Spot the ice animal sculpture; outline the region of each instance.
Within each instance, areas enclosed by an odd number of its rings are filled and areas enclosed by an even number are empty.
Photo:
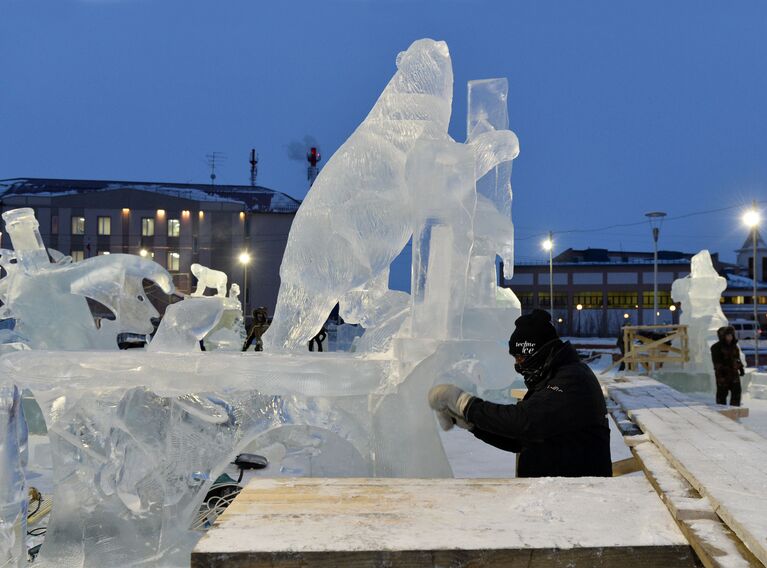
[[[425,394],[434,383],[450,381],[478,391],[490,384],[511,382],[512,368],[505,345],[513,318],[502,336],[491,336],[481,328],[481,311],[502,310],[507,317],[515,309],[495,287],[495,252],[514,238],[510,220],[499,221],[501,236],[486,235],[486,246],[476,256],[471,243],[484,231],[476,226],[495,213],[502,217],[510,199],[509,163],[519,152],[515,136],[497,122],[462,144],[447,137],[452,81],[449,53],[443,42],[419,40],[398,57],[398,71],[368,117],[326,167],[295,220],[282,270],[283,286],[271,353],[194,353],[196,339],[216,320],[217,309],[202,323],[199,311],[189,314],[193,301],[212,307],[220,298],[187,298],[166,312],[168,331],[158,330],[150,352],[134,350],[116,353],[20,352],[0,357],[0,375],[32,390],[46,417],[54,461],[54,510],[40,559],[43,566],[183,565],[198,534],[188,530],[211,483],[238,451],[262,451],[277,457],[267,475],[443,477],[452,475]],[[303,343],[319,329],[338,297],[344,300],[343,312],[369,326],[358,353],[306,353]],[[413,234],[415,293],[411,296],[388,290],[388,265]],[[502,199],[480,210],[475,182],[486,178]],[[506,97],[496,96],[484,112],[495,117]],[[471,272],[474,256],[481,257],[488,274]],[[494,283],[478,294],[472,289],[481,281]]]
[[[331,310],[345,293],[364,285],[386,270],[405,245],[413,232],[412,210],[414,198],[405,180],[405,163],[417,140],[446,140],[451,109],[453,76],[447,44],[423,38],[417,41],[397,57],[397,71],[365,120],[328,161],[298,211],[292,226],[280,271],[281,284],[272,325],[264,336],[264,350],[301,350],[321,328]]]
[[[0,388],[0,566],[16,567],[20,568],[27,565],[26,529],[27,509],[27,489],[24,474],[24,468],[27,456],[27,432],[22,409],[20,391],[15,385],[3,384]]]
[[[13,317],[16,321],[16,331],[27,338],[32,349],[117,349],[116,336],[123,331],[146,335],[154,330],[151,319],[160,316],[146,296],[143,284],[144,279],[153,281],[166,293],[171,293],[174,289],[171,277],[166,270],[151,260],[132,255],[116,254],[93,257],[79,262],[72,262],[70,257],[61,257],[58,263],[52,263],[42,241],[33,210],[28,207],[5,212],[2,216],[14,247],[13,251],[0,249],[0,266],[6,270],[6,276],[0,280],[0,299],[3,303],[3,317]],[[97,328],[86,299],[94,300],[110,310],[115,319],[102,319]]]
[[[673,301],[681,304],[680,324],[687,325],[690,356],[690,362],[685,368],[694,372],[707,373],[713,377],[713,365],[711,359],[710,346],[717,341],[717,330],[729,323],[721,309],[720,298],[727,285],[726,279],[718,274],[713,266],[709,250],[703,250],[691,258],[691,272],[688,276],[675,280],[672,285],[671,294]]]
[[[246,333],[242,305],[239,299],[240,288],[238,284],[232,282],[228,296],[223,301],[223,312],[218,322],[202,340],[207,351],[219,350],[240,351],[246,338]]]
[[[153,339],[148,345],[147,350],[152,352],[187,353],[200,350],[199,342],[214,328],[221,318],[224,311],[224,300],[218,297],[189,297],[168,306]]]
[[[228,277],[225,273],[193,262],[190,268],[191,272],[197,279],[197,285],[192,295],[196,297],[203,296],[206,288],[211,288],[216,289],[216,295],[220,297],[225,297],[226,295]]]

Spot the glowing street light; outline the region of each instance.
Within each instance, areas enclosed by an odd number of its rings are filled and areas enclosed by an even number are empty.
[[[239,262],[244,265],[246,265],[250,262],[251,258],[251,257],[249,253],[244,251],[245,252],[240,253],[238,257]]]
[[[751,229],[753,246],[752,274],[753,284],[753,293],[752,297],[753,309],[753,313],[756,330],[754,341],[755,351],[755,357],[754,364],[757,371],[759,366],[759,345],[758,347],[760,331],[757,307],[757,290],[758,274],[757,251],[757,228],[762,220],[755,200],[752,204],[752,208],[744,213],[742,219],[743,223]],[[762,275],[763,280],[765,275]]]
[[[148,252],[146,249],[142,248],[141,250],[140,248],[139,255],[142,257],[147,257],[148,253]]]

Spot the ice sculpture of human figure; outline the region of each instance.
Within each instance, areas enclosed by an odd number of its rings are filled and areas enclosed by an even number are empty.
[[[720,298],[727,285],[726,279],[718,274],[714,267],[708,250],[702,250],[691,258],[691,271],[688,276],[675,280],[672,285],[671,294],[673,301],[681,304],[680,324],[687,326],[689,349],[689,364],[685,366],[689,371],[706,373],[712,376],[714,371],[710,353],[710,346],[717,341],[717,330],[729,324],[722,311]]]
[[[253,322],[245,342],[242,348],[242,351],[247,351],[251,344],[255,343],[255,351],[259,352],[263,351],[263,345],[262,336],[268,329],[270,324],[268,320],[268,313],[266,307],[260,306],[252,311]]]

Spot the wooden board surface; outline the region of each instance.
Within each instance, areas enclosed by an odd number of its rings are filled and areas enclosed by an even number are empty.
[[[639,378],[620,383],[608,385],[609,396],[624,409],[674,467],[701,496],[707,497],[717,514],[762,563],[767,564],[767,439],[667,386],[650,379]]]
[[[702,497],[671,464],[651,441],[632,444],[632,451],[641,465],[649,481],[659,494],[701,561],[705,568],[750,568],[763,566],[717,515],[712,504],[706,497]]]
[[[527,566],[693,566],[693,552],[650,484],[642,477],[618,478],[567,478],[482,480],[468,479],[314,479],[310,478],[254,479],[197,545],[192,556],[192,567],[331,566]]]

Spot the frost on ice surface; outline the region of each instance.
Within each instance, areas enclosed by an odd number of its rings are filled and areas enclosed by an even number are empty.
[[[713,376],[713,365],[711,359],[710,346],[717,341],[717,330],[729,323],[721,309],[720,298],[727,285],[726,279],[718,274],[714,268],[708,250],[702,250],[691,259],[691,272],[688,276],[675,280],[672,285],[671,294],[673,301],[681,304],[680,324],[688,326],[690,361],[686,368],[695,372],[703,372]]]
[[[8,273],[0,281],[0,299],[3,303],[4,316],[16,319],[15,330],[27,339],[32,349],[117,349],[116,336],[123,331],[146,335],[154,330],[151,319],[160,316],[146,296],[143,285],[145,279],[155,282],[166,294],[173,291],[172,279],[167,271],[153,261],[132,255],[116,254],[93,257],[79,262],[72,262],[70,257],[62,257],[57,263],[52,263],[42,242],[33,210],[24,208],[3,212],[3,218],[14,247],[14,251],[0,250],[0,264]],[[88,299],[98,302],[113,314],[114,319],[101,319],[100,326],[96,326],[88,304]]]

